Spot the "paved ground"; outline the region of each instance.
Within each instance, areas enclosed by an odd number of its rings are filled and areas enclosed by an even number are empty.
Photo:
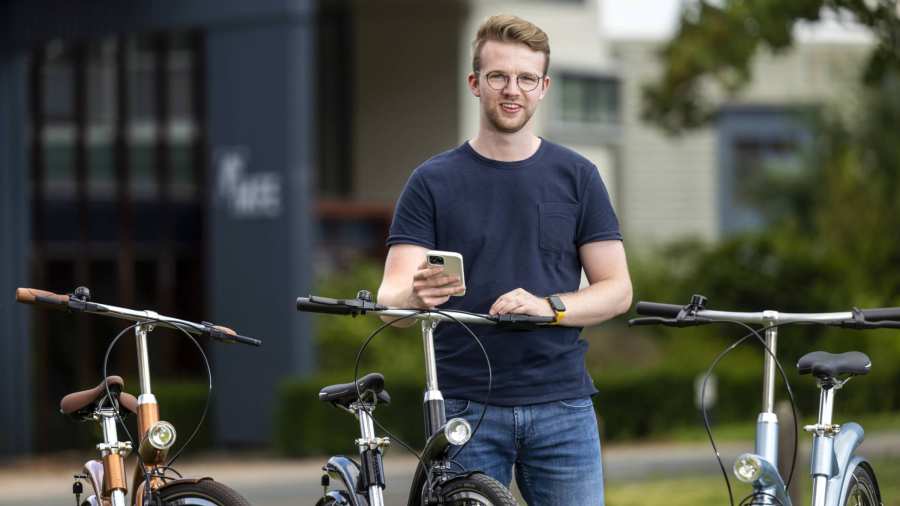
[[[178,469],[185,475],[209,475],[239,491],[255,506],[280,506],[313,505],[321,493],[320,480],[322,459],[285,460],[243,455],[209,455],[199,459],[182,463]],[[639,480],[661,475],[720,474],[719,468],[707,444],[631,444],[627,445],[609,445],[604,450],[605,477],[608,484],[624,481]],[[40,458],[0,464],[0,506],[73,505],[75,499],[71,494],[71,475],[79,470],[82,458],[74,454]],[[397,448],[390,451],[385,460],[387,478],[386,505],[403,505],[416,461]],[[870,435],[859,450],[861,454],[873,457],[900,457],[900,433]],[[728,469],[738,454],[751,449],[749,445],[727,444],[720,449],[723,459]],[[799,469],[804,472],[807,466],[801,459]]]

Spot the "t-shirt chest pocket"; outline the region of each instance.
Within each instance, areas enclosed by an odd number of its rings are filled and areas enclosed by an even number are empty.
[[[540,246],[541,250],[557,252],[574,251],[578,205],[567,203],[540,203],[539,208]]]

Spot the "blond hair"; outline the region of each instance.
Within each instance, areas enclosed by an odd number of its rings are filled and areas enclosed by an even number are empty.
[[[545,32],[532,23],[516,16],[508,15],[495,15],[488,18],[478,29],[473,45],[473,71],[477,73],[480,69],[480,53],[486,41],[492,41],[524,44],[533,51],[540,52],[545,55],[544,75],[549,67],[550,51],[549,38]]]

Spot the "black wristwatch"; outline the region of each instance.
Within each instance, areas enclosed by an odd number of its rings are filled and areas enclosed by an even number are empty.
[[[563,320],[566,311],[566,307],[561,298],[557,295],[551,295],[546,297],[546,298],[555,314],[553,324],[559,324]]]

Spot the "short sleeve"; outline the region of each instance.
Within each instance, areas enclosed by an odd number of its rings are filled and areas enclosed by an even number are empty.
[[[396,244],[416,244],[433,250],[435,243],[435,205],[433,197],[420,170],[416,170],[409,178],[397,202],[387,241],[388,246]]]
[[[609,240],[622,240],[618,219],[612,206],[609,195],[596,167],[589,165],[585,185],[582,189],[580,201],[581,205],[576,239],[576,243],[578,247],[590,242]]]

